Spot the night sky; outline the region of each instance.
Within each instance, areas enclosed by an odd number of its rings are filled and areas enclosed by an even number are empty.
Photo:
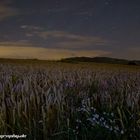
[[[0,58],[27,58],[50,59],[58,59],[67,57],[84,56],[91,56],[89,57],[102,56],[130,59],[140,59],[140,0],[0,0]]]

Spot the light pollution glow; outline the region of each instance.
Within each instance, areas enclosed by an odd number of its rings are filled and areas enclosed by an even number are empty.
[[[11,58],[28,59],[35,59],[33,58],[44,60],[55,60],[63,58],[72,57],[81,57],[79,56],[93,57],[105,55],[109,54],[110,52],[103,51],[99,50],[95,50],[94,52],[94,50],[90,51],[86,50],[81,50],[75,51],[77,50],[58,49],[50,49],[46,48],[32,47],[8,47],[0,46],[0,57],[3,58]]]

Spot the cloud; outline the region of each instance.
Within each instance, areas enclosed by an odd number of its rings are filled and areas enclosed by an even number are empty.
[[[64,31],[43,31],[46,30],[42,27],[33,25],[21,25],[20,28],[25,32],[23,32],[29,41],[33,41],[31,42],[35,44],[40,44],[40,47],[53,48],[59,49],[57,48],[63,49],[67,49],[74,50],[79,49],[83,50],[88,49],[95,49],[95,46],[97,50],[98,49],[97,46],[105,46],[109,45],[110,41],[106,40],[101,37],[81,35],[75,33],[71,33]]]
[[[99,37],[89,36],[84,36],[70,33],[62,31],[48,31],[44,32],[40,32],[39,35],[39,36],[45,38],[43,39],[48,39],[49,37],[54,38],[62,38],[71,40],[75,41],[79,41],[86,42],[84,41],[89,42],[93,42],[98,44],[99,42],[99,44],[104,43],[108,42],[107,41]]]
[[[39,28],[36,26],[23,25],[19,28],[25,29],[23,30],[28,31],[24,34],[29,37],[41,38],[44,39],[37,43],[33,41],[30,41],[30,39],[24,40],[15,41],[9,42],[11,41],[5,42],[0,42],[0,57],[9,58],[29,58],[48,59],[58,59],[70,57],[76,57],[85,56],[89,57],[102,56],[110,54],[110,52],[108,51],[104,51],[97,48],[96,49],[92,48],[89,51],[88,46],[100,45],[104,45],[108,43],[109,42],[99,37],[89,36],[79,35],[77,34],[60,31],[42,31],[42,28]],[[41,42],[46,41],[45,45]]]
[[[4,42],[0,42],[0,48],[1,46],[4,47],[16,47],[14,46],[19,47],[23,47],[21,46],[25,47],[29,47],[33,45],[29,43],[28,40],[20,40],[18,41],[12,41]]]
[[[11,17],[17,15],[18,13],[16,8],[14,8],[11,6],[12,2],[11,0],[1,0],[0,3],[0,21],[1,21],[9,17]]]
[[[10,46],[10,42],[8,43],[4,43],[4,42],[0,44],[0,58],[20,58],[24,59],[35,58],[45,60],[55,60],[63,58],[71,57],[75,57],[86,56],[92,57],[105,55],[111,53],[109,52],[98,50],[94,50],[90,51],[86,50],[80,50],[80,51],[64,49],[55,49],[45,48],[35,47],[30,44],[26,43],[21,43],[17,42],[13,43],[12,41]]]
[[[25,36],[28,37],[33,37],[37,35],[37,34],[43,30],[43,28],[39,26],[31,25],[21,25],[20,28],[25,32]]]
[[[69,49],[85,49],[90,46],[94,47],[96,45],[108,45],[109,43],[110,42],[100,37],[92,36],[87,36],[75,34],[67,32],[61,31],[45,31],[43,32],[39,32],[35,35],[37,35],[45,40],[47,40],[49,42],[51,40],[53,40],[52,44],[51,42],[51,47],[55,48],[56,46],[56,48]]]
[[[38,27],[40,26],[28,25],[21,25],[20,28],[22,29],[29,30],[34,31],[32,30],[36,31],[37,30],[38,31],[39,29],[39,31],[43,29],[44,28]]]

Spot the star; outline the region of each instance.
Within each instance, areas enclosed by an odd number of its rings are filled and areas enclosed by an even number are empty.
[[[111,1],[110,0],[106,0],[105,2],[105,6],[106,4],[107,6],[111,4]]]
[[[107,0],[105,3],[105,5],[109,5],[110,4]]]

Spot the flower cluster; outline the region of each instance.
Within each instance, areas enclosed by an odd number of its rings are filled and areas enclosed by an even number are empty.
[[[96,128],[96,127],[100,128],[105,129],[110,132],[113,133],[115,133],[117,135],[122,135],[127,131],[121,127],[118,123],[115,115],[113,112],[101,112],[97,111],[97,109],[93,107],[89,107],[83,104],[81,108],[80,106],[77,110],[79,114],[79,118],[76,121],[77,125],[76,128],[78,131],[79,126],[83,125],[83,124],[88,126],[86,127]]]

